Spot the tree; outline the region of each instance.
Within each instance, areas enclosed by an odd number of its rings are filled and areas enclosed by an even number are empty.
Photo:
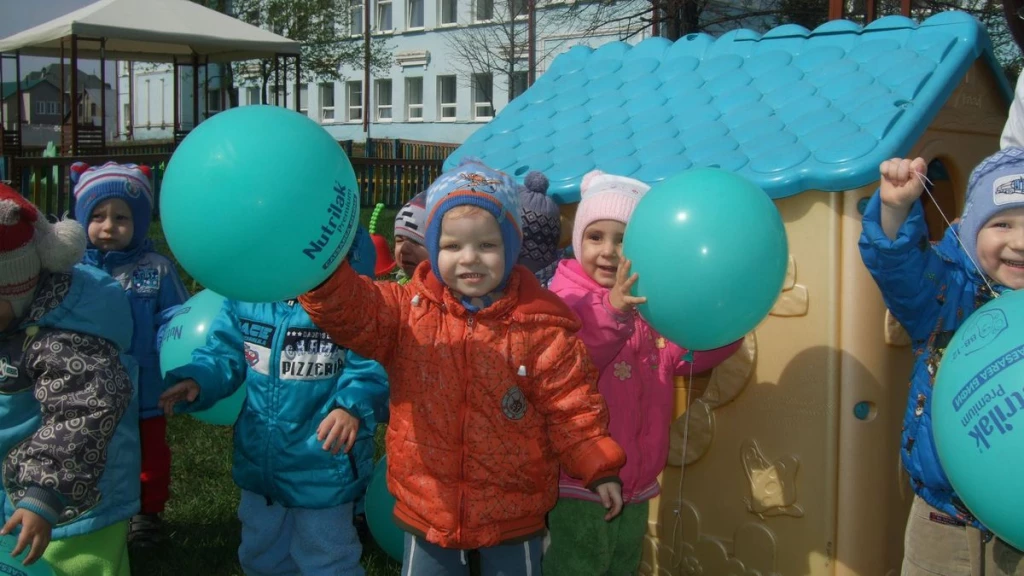
[[[361,35],[353,36],[349,31],[362,28],[362,3],[354,4],[349,0],[192,0],[222,12],[229,13],[243,21],[301,43],[301,80],[305,82],[344,80],[341,70],[344,65],[362,69],[364,65],[364,43]],[[274,60],[268,59],[232,63],[230,80],[256,82],[261,86],[263,103],[269,103],[268,87],[274,76]],[[371,40],[369,66],[374,71],[387,70],[393,60],[386,38],[379,37]],[[295,67],[291,63],[280,79],[287,84],[295,81]]]
[[[479,0],[475,3],[474,18],[478,21],[488,21],[488,24],[465,23],[458,29],[447,33],[446,40],[454,55],[453,66],[460,72],[459,76],[472,79],[482,75],[503,79],[509,100],[519,91],[526,90],[525,80],[517,81],[517,71],[521,80],[527,69],[528,41],[527,16],[528,0]],[[472,87],[484,91],[487,101],[493,102],[493,83]]]

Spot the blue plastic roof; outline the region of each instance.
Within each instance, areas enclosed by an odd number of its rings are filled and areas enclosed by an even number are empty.
[[[580,45],[557,57],[538,81],[456,149],[444,163],[447,170],[468,154],[521,179],[531,170],[542,170],[551,182],[549,193],[560,203],[578,202],[581,177],[594,168],[635,178],[653,184],[690,167],[713,166],[738,172],[759,184],[773,198],[783,198],[810,189],[840,191],[862,186],[877,178],[878,165],[886,158],[907,154],[978,57],[987,59],[1009,104],[1013,91],[993,56],[989,37],[979,22],[966,13],[949,10],[919,23],[900,16],[886,17],[863,27],[848,21],[831,21],[811,31],[797,25],[783,25],[762,35],[748,30],[735,30],[718,38],[696,33],[674,42],[652,37],[634,46],[616,41],[594,49]]]

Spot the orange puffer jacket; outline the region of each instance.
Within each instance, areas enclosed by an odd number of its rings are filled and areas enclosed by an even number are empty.
[[[519,265],[513,270],[504,296],[476,314],[470,314],[431,271],[428,262],[420,265],[407,285],[360,279],[346,262],[326,283],[299,299],[315,323],[330,334],[337,343],[382,364],[389,374],[391,419],[387,433],[388,487],[396,498],[395,519],[442,547],[464,549],[490,546],[539,534],[544,528],[544,517],[557,499],[559,464],[587,484],[617,475],[625,459],[624,452],[607,434],[607,406],[597,390],[598,375],[582,342],[573,335],[581,324],[569,308]]]

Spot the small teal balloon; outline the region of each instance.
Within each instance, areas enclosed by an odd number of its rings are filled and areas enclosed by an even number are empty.
[[[29,566],[24,566],[22,563],[28,554],[28,548],[16,557],[11,557],[11,553],[16,545],[17,539],[13,534],[6,536],[0,536],[0,574],[7,576],[54,576],[54,572],[45,559],[41,558]]]
[[[393,513],[396,500],[388,490],[386,476],[387,461],[385,456],[375,465],[375,469],[366,493],[365,502],[365,516],[371,533],[377,543],[392,559],[401,562],[403,556],[405,532],[395,524]]]
[[[250,302],[274,302],[296,297],[322,283],[336,269],[348,251],[358,223],[359,198],[355,173],[342,148],[319,124],[301,113],[275,106],[245,106],[224,111],[201,123],[182,141],[169,161],[160,190],[160,209],[163,232],[176,259],[199,283],[231,299]]]
[[[638,306],[639,313],[661,334],[676,344],[691,350],[709,350],[734,342],[752,330],[767,315],[781,291],[788,263],[788,247],[785,229],[777,209],[764,191],[748,180],[731,172],[710,168],[687,170],[654,186],[640,200],[626,228],[623,250],[639,279],[632,289],[635,296],[647,297],[647,302]]]
[[[960,498],[975,517],[999,537],[1018,549],[1024,549],[1024,496],[1020,482],[1024,475],[1024,382],[1024,289],[1005,293],[978,309],[963,323],[947,346],[937,373],[931,401],[932,431],[936,449],[943,470]]]
[[[224,297],[208,289],[198,293],[188,300],[170,321],[165,329],[160,349],[160,363],[162,374],[166,375],[167,371],[189,364],[194,350],[206,344],[210,326],[220,311],[225,301]],[[231,395],[219,401],[207,410],[192,412],[192,416],[209,424],[230,426],[235,423],[245,401],[246,393],[244,384]]]

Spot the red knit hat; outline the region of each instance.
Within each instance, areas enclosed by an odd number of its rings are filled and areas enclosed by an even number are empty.
[[[86,245],[86,234],[81,225],[72,220],[64,220],[54,224],[49,223],[34,205],[8,186],[0,184],[0,299],[11,303],[15,310],[16,315],[20,315],[34,296],[41,269],[56,272],[69,270],[83,257]]]

